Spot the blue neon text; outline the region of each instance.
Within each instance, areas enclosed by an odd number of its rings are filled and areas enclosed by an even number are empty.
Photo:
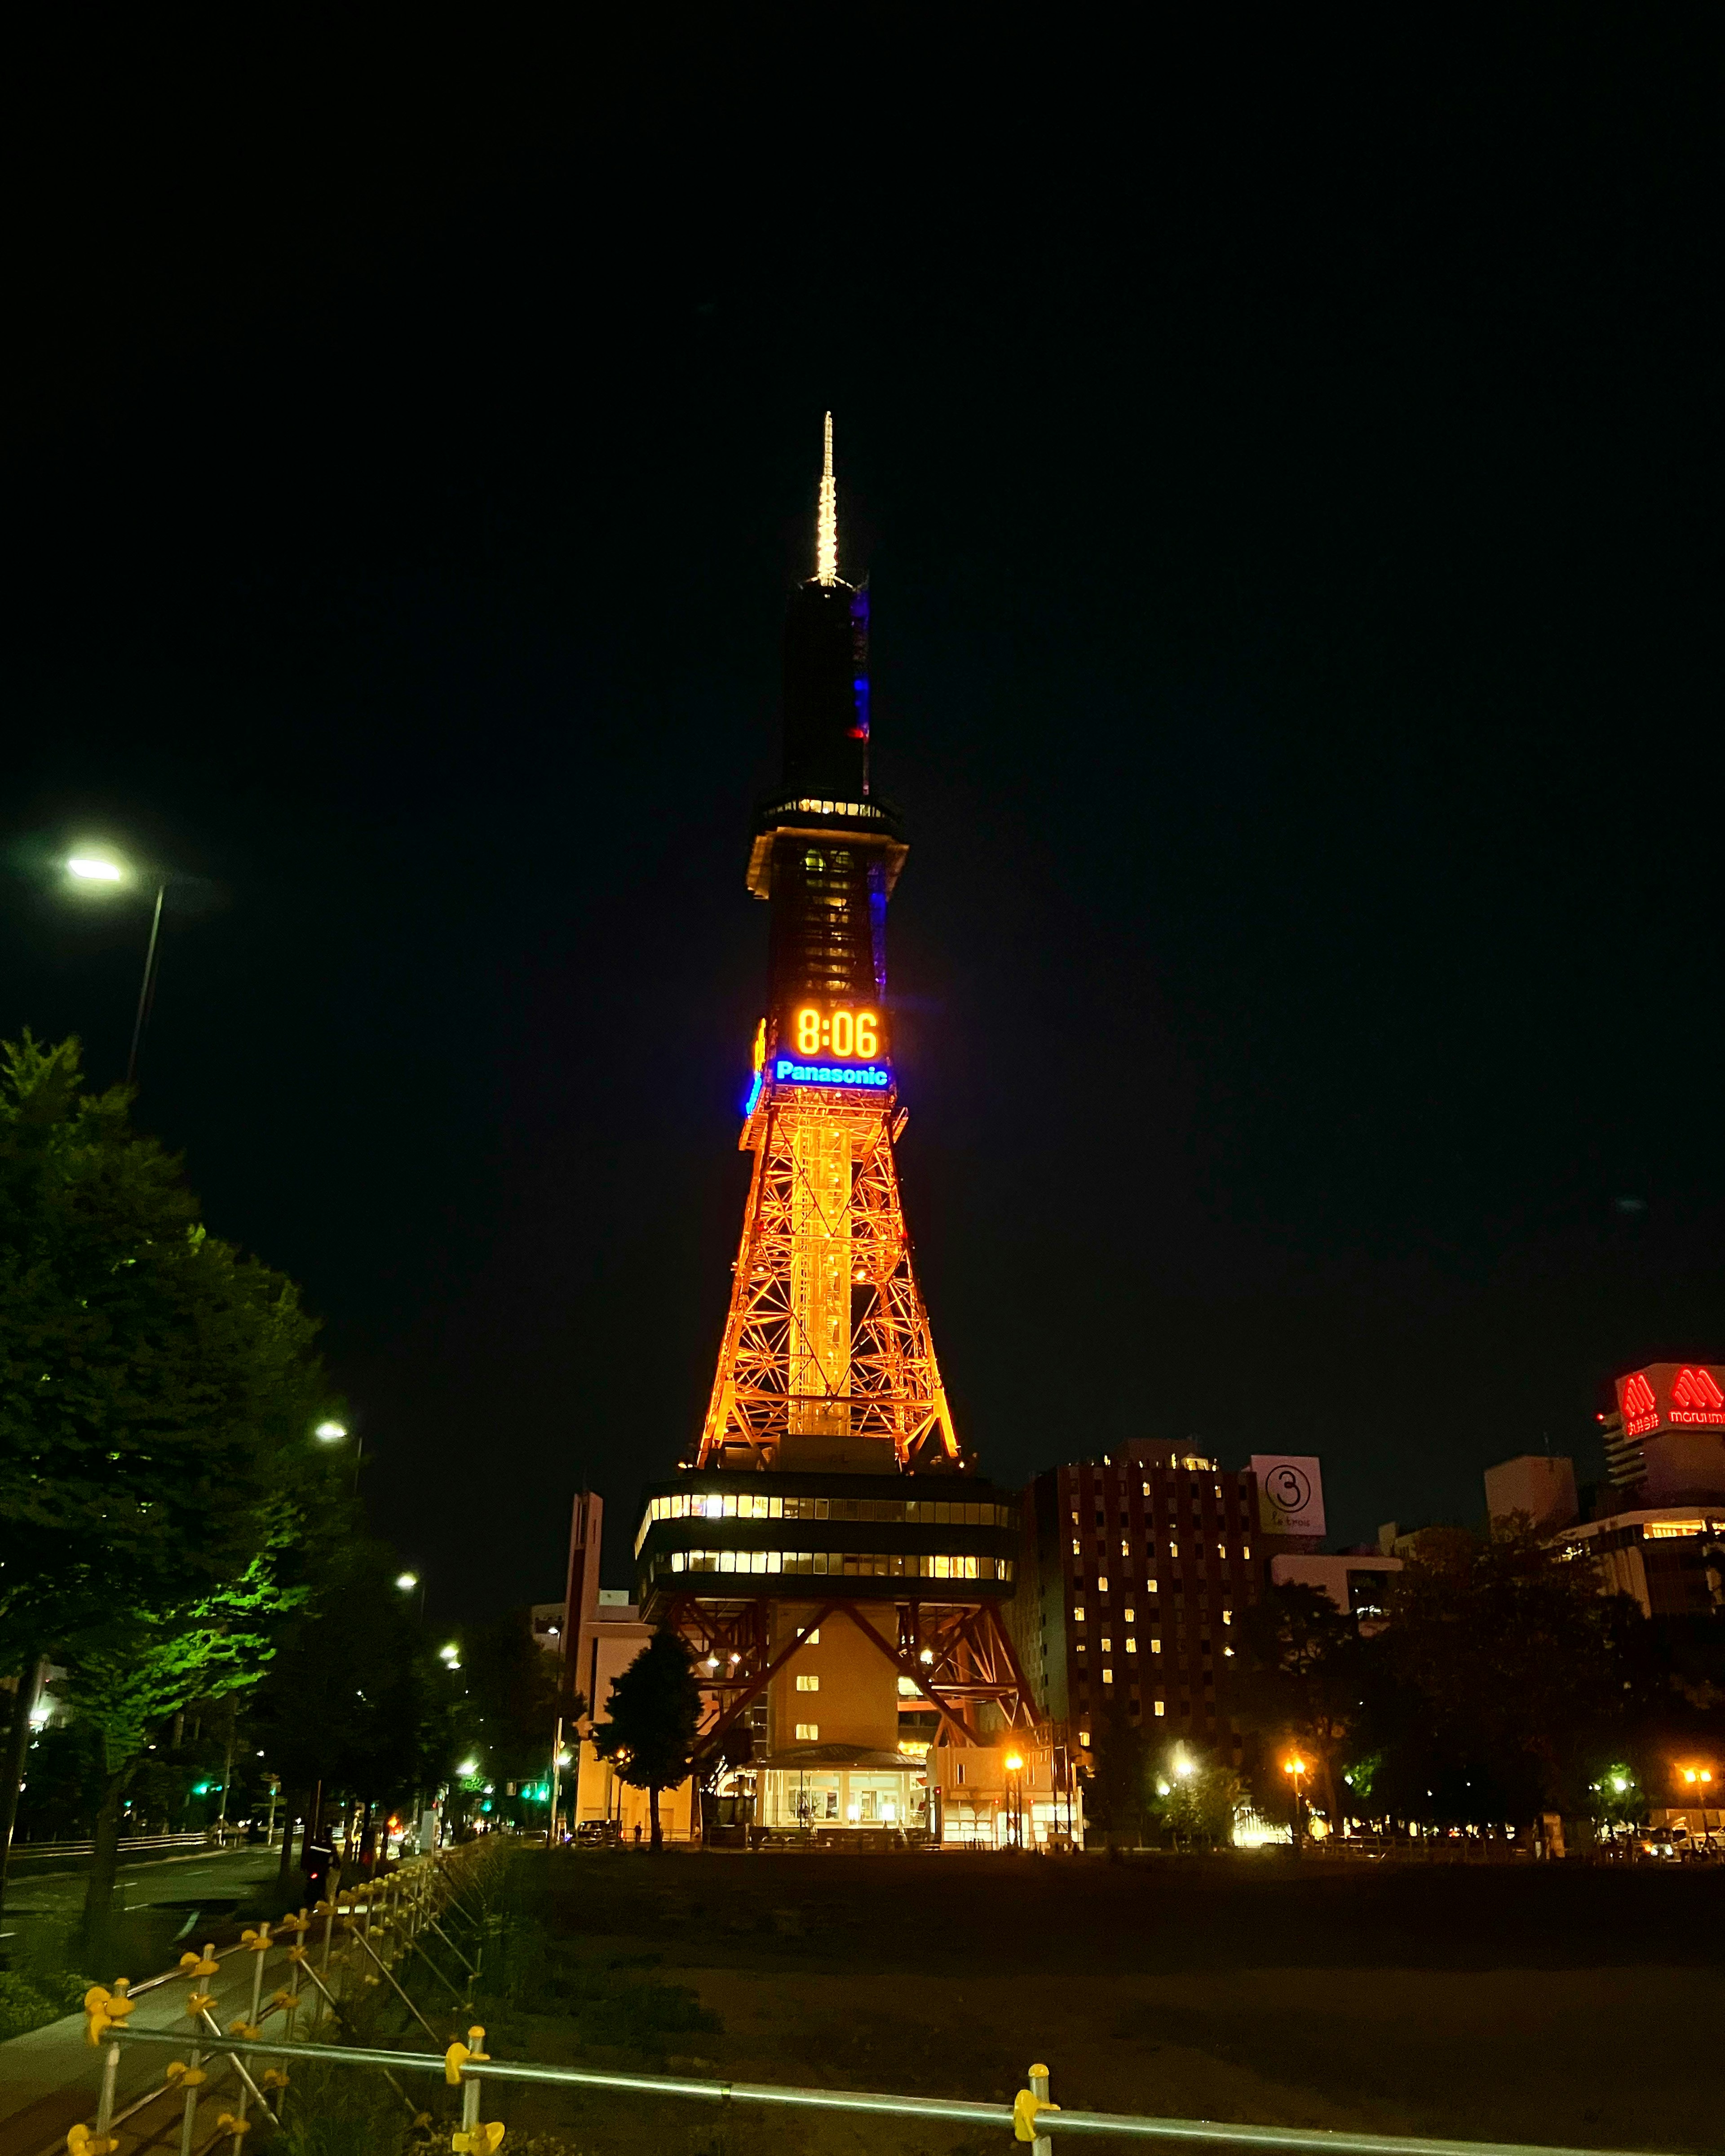
[[[797,1063],[788,1059],[778,1058],[773,1065],[773,1075],[777,1082],[839,1086],[885,1089],[891,1083],[890,1071],[878,1066],[816,1065]]]

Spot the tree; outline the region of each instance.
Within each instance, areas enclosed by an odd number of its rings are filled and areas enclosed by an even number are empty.
[[[1241,1778],[1230,1768],[1212,1762],[1187,1760],[1157,1784],[1162,1817],[1177,1844],[1212,1849],[1231,1843],[1235,1817],[1242,1799]]]
[[[1394,1585],[1384,1640],[1394,1685],[1389,1786],[1404,1794],[1413,1816],[1420,1792],[1428,1792],[1426,1817],[1520,1819],[1579,1798],[1597,1765],[1625,1750],[1625,1735],[1640,1710],[1643,1664],[1630,1650],[1633,1626],[1619,1599],[1599,1596],[1591,1567],[1568,1563],[1543,1546],[1522,1518],[1486,1539],[1458,1530],[1426,1536]],[[1419,1760],[1423,1776],[1410,1791],[1395,1768],[1398,1748],[1404,1761]]]
[[[1147,1813],[1150,1796],[1150,1747],[1139,1725],[1132,1720],[1126,1701],[1112,1699],[1093,1719],[1092,1738],[1093,1766],[1085,1795],[1086,1820],[1111,1835],[1141,1835]]]
[[[105,1915],[115,1881],[121,1814],[125,1795],[143,1760],[151,1732],[194,1701],[216,1699],[257,1681],[271,1647],[267,1625],[285,1599],[273,1578],[267,1554],[260,1554],[242,1578],[201,1597],[193,1606],[126,1614],[117,1624],[71,1635],[60,1646],[69,1668],[64,1697],[99,1736],[105,1787],[95,1823],[94,1847],[85,1902],[85,1934],[93,1936]]]
[[[688,1649],[673,1631],[662,1626],[612,1686],[608,1721],[594,1727],[592,1738],[599,1757],[613,1760],[623,1781],[649,1794],[651,1847],[657,1851],[663,1845],[659,1798],[664,1789],[678,1786],[691,1774],[701,1701]]]
[[[1229,1682],[1230,1703],[1246,1721],[1276,1742],[1291,1740],[1316,1759],[1324,1810],[1332,1827],[1340,1816],[1337,1784],[1341,1759],[1360,1719],[1363,1681],[1362,1643],[1355,1619],[1338,1608],[1322,1590],[1303,1583],[1274,1584],[1235,1620],[1236,1671]]]
[[[456,1717],[464,1748],[485,1760],[493,1783],[536,1780],[548,1775],[559,1711],[572,1719],[583,1710],[578,1698],[572,1710],[560,1698],[562,1660],[538,1645],[531,1630],[531,1611],[526,1608],[510,1613],[477,1633],[465,1645],[462,1660],[467,1682],[465,1700]]]
[[[205,1232],[178,1159],[131,1128],[129,1091],[83,1091],[76,1040],[44,1048],[28,1037],[0,1047],[0,1667],[21,1673],[18,1712],[25,1711],[28,1673],[49,1650],[71,1669],[71,1689],[108,1719],[102,1742],[111,1781],[146,1723],[226,1687],[244,1655],[249,1669],[270,1651],[264,1621],[285,1608],[278,1563],[327,1494],[328,1472],[304,1438],[329,1401],[309,1319],[291,1283]],[[18,1779],[0,1776],[0,1830],[8,1840]]]
[[[281,1633],[275,1658],[249,1703],[249,1727],[282,1785],[290,1822],[300,1807],[311,1835],[327,1803],[340,1796],[355,1799],[372,1815],[440,1781],[454,1758],[456,1703],[448,1694],[452,1680],[434,1661],[408,1601],[393,1583],[401,1568],[397,1556],[380,1541],[347,1532],[321,1535],[303,1554],[304,1601]],[[291,1827],[285,1827],[280,1870],[285,1883],[293,1870]]]

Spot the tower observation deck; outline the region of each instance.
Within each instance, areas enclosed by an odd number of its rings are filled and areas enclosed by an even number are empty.
[[[1016,1504],[979,1477],[954,1428],[906,1229],[894,1150],[902,1129],[887,991],[886,910],[908,850],[898,812],[875,792],[870,764],[868,592],[840,578],[830,415],[827,419],[813,576],[792,593],[783,635],[782,779],[755,814],[747,888],[772,908],[768,991],[738,1143],[754,1160],[722,1342],[706,1422],[675,1479],[649,1489],[637,1536],[638,1598],[649,1620],[674,1625],[691,1646],[709,1702],[703,1737],[708,1759],[751,1751],[753,1816],[762,1830],[889,1827],[937,1831],[930,1748],[988,1744],[1007,1727],[1031,1729],[1031,1699],[999,1611],[1013,1590],[1019,1532]]]

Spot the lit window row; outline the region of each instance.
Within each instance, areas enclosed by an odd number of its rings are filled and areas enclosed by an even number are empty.
[[[841,814],[875,820],[884,820],[880,811],[871,804],[805,797],[788,800],[778,803],[779,811],[795,810],[809,814]]]
[[[675,1552],[657,1562],[660,1571],[751,1574],[811,1574],[839,1577],[916,1578],[939,1579],[1011,1581],[1014,1568],[1013,1560],[959,1554],[717,1551]]]
[[[637,1554],[649,1527],[659,1522],[682,1518],[846,1521],[976,1526],[1011,1529],[1017,1522],[1016,1509],[1008,1505],[970,1502],[782,1496],[753,1493],[678,1492],[651,1499],[644,1514],[636,1543]]]

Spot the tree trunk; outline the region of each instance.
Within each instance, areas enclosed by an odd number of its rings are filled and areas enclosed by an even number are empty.
[[[660,1787],[654,1784],[649,1789],[650,1833],[649,1845],[652,1851],[660,1851],[663,1845],[663,1835],[660,1810]]]
[[[93,1852],[83,1909],[83,1927],[85,1941],[98,1942],[108,1922],[117,1870],[117,1846],[125,1792],[136,1771],[137,1762],[133,1759],[110,1779],[95,1820]]]
[[[7,1867],[28,1758],[31,1728],[30,1716],[46,1676],[47,1660],[33,1652],[23,1656],[18,1672],[13,1716],[8,1732],[4,1768],[0,1771],[0,1913],[3,1913]]]

